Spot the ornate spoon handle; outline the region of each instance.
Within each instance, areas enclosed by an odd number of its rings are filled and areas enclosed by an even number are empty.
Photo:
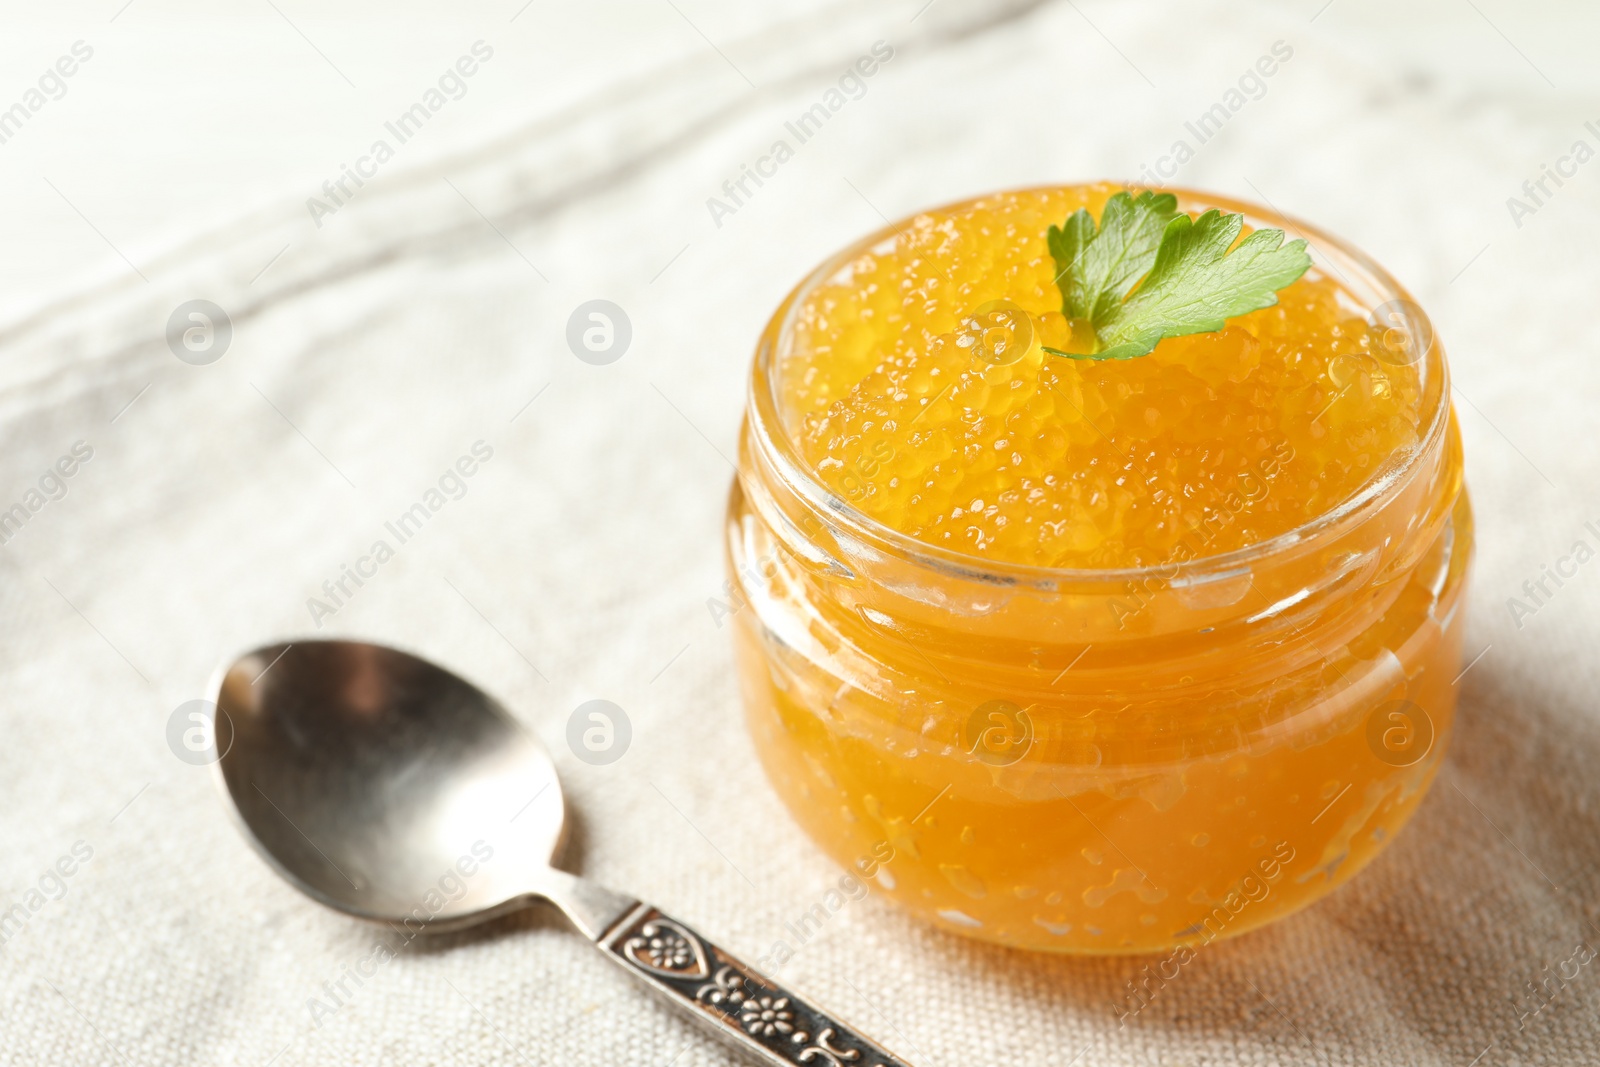
[[[910,1066],[851,1028],[756,974],[753,970],[684,925],[641,903],[596,939],[601,948],[641,980],[766,1065],[806,1065],[810,1067],[906,1067]]]

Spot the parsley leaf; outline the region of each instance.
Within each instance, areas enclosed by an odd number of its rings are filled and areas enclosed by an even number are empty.
[[[1136,198],[1124,191],[1111,196],[1104,208],[1098,233],[1092,215],[1082,208],[1068,218],[1063,228],[1050,227],[1046,241],[1058,268],[1056,282],[1063,299],[1063,313],[1069,318],[1088,320],[1096,331],[1122,300],[1133,283],[1150,269],[1165,229],[1178,213],[1176,196],[1145,191]]]
[[[1051,354],[1083,359],[1129,359],[1149,354],[1162,339],[1220,330],[1230,318],[1276,304],[1278,291],[1302,276],[1312,263],[1303,240],[1285,243],[1282,230],[1257,230],[1233,247],[1243,227],[1243,216],[1210,210],[1196,219],[1178,212],[1173,196],[1146,192],[1135,198],[1121,192],[1108,200],[1098,233],[1086,211],[1076,212],[1061,229],[1051,227],[1047,242],[1060,270],[1057,281],[1063,297],[1063,313],[1092,327],[1096,351],[1071,353],[1046,347]],[[1142,277],[1134,293],[1126,297],[1129,284]]]

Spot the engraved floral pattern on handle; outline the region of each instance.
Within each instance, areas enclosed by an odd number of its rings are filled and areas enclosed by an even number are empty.
[[[673,921],[658,916],[639,925],[638,932],[623,942],[623,955],[629,962],[647,971],[670,977],[694,978],[707,976],[709,971],[704,950],[698,938]]]
[[[761,1057],[764,1063],[813,1067],[907,1067],[911,1066],[838,1020],[810,1006],[794,994],[766,980],[737,959],[647,904],[638,906],[599,939],[600,946],[637,977],[654,986],[724,1038]]]

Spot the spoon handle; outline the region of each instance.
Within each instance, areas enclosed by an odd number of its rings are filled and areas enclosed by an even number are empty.
[[[679,921],[667,917],[650,905],[640,903],[602,934],[596,942],[611,957],[671,1001],[765,1064],[810,1067],[910,1067],[906,1062],[837,1020],[768,980]]]

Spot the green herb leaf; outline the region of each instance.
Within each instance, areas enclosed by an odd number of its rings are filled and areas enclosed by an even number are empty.
[[[1210,210],[1195,221],[1183,214],[1168,224],[1150,270],[1136,292],[1095,329],[1103,347],[1098,357],[1106,359],[1132,358],[1150,353],[1162,339],[1221,330],[1227,319],[1276,304],[1277,291],[1301,277],[1312,264],[1303,239],[1285,244],[1282,230],[1257,230],[1229,251],[1242,229],[1243,216]]]
[[[1176,196],[1145,191],[1134,197],[1125,191],[1115,194],[1106,202],[1097,233],[1095,220],[1085,208],[1073,213],[1062,228],[1050,227],[1046,241],[1058,268],[1056,281],[1063,297],[1063,313],[1069,318],[1088,320],[1097,331],[1138,279],[1150,270],[1165,229],[1178,213]]]
[[[1163,339],[1220,330],[1228,319],[1276,304],[1278,291],[1301,277],[1312,264],[1303,239],[1285,244],[1282,230],[1257,230],[1233,247],[1243,227],[1243,216],[1211,210],[1195,219],[1178,212],[1172,196],[1146,192],[1135,198],[1121,192],[1109,199],[1097,234],[1086,211],[1075,212],[1064,228],[1050,228],[1047,241],[1060,271],[1056,280],[1063,297],[1063,313],[1070,319],[1087,320],[1098,344],[1095,352],[1066,352],[1046,347],[1051,354],[1080,359],[1129,359],[1149,354]],[[1128,286],[1142,277],[1135,292],[1126,297]],[[1152,228],[1159,226],[1159,238],[1151,238]]]

